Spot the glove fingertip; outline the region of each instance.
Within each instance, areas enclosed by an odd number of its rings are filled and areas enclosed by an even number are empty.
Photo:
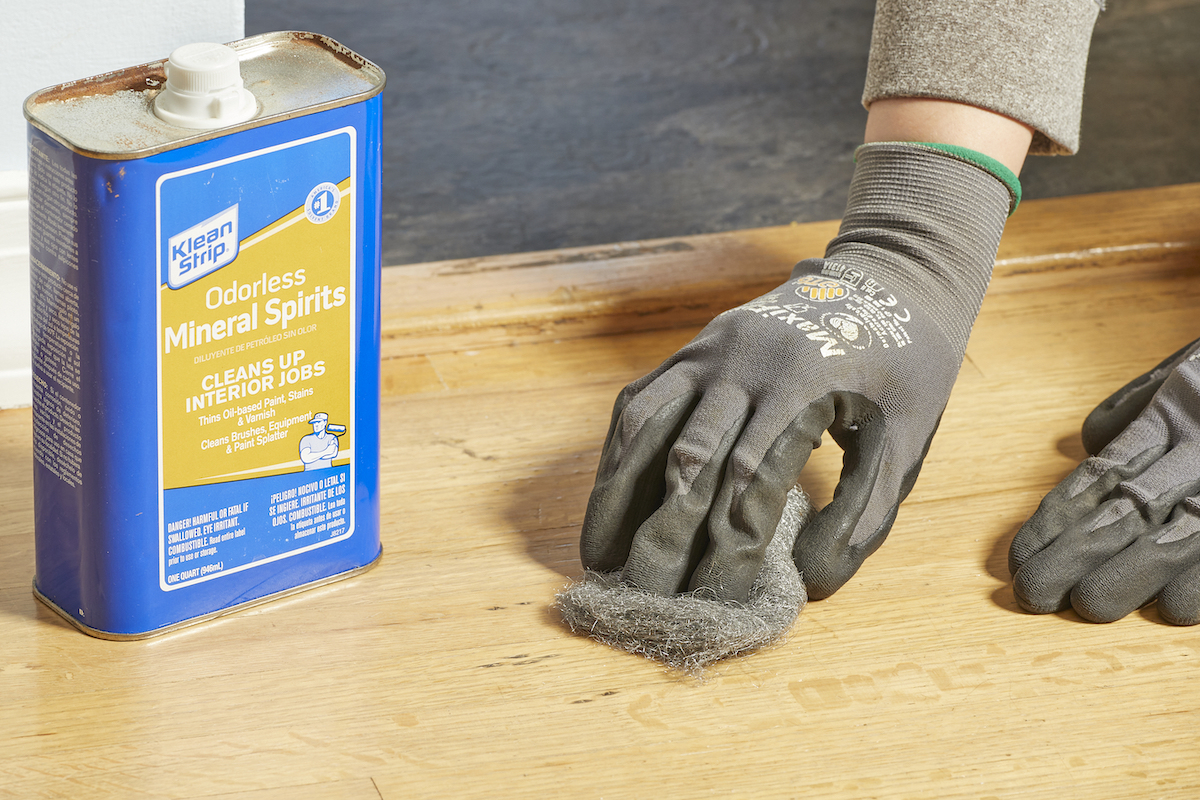
[[[1117,621],[1128,615],[1132,609],[1118,599],[1111,598],[1093,590],[1085,582],[1071,591],[1070,605],[1081,617],[1090,622],[1103,624]]]
[[[890,531],[895,518],[896,509],[894,507],[881,526],[870,536],[855,544],[850,544],[854,537],[850,534],[837,532],[843,525],[832,523],[833,531],[829,530],[831,526],[830,518],[818,516],[810,530],[802,532],[793,549],[793,559],[802,577],[810,599],[819,600],[825,599],[834,594],[853,578],[867,558],[880,547]]]
[[[1015,578],[1032,557],[1036,555],[1038,550],[1033,540],[1043,538],[1031,535],[1027,530],[1031,524],[1028,520],[1014,537],[1009,546],[1007,563],[1010,576]]]
[[[1060,592],[1049,592],[1038,570],[1022,568],[1013,573],[1013,592],[1015,600],[1022,610],[1032,614],[1046,614],[1060,612],[1071,607],[1070,595],[1065,595]]]
[[[1195,565],[1168,583],[1159,594],[1157,605],[1160,616],[1170,624],[1180,626],[1191,626],[1200,623],[1200,565]]]
[[[1161,601],[1158,605],[1159,613],[1163,620],[1172,625],[1184,627],[1197,625],[1200,621],[1200,607],[1194,606],[1183,608],[1178,606],[1164,605]]]

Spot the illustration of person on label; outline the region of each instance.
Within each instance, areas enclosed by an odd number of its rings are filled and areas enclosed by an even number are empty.
[[[299,444],[299,455],[306,471],[331,467],[334,459],[339,451],[339,436],[345,433],[345,425],[329,425],[326,412],[317,412],[310,421],[313,426],[313,433],[302,437]]]

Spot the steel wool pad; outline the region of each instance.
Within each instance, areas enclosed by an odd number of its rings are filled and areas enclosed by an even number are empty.
[[[801,528],[814,512],[808,496],[797,487],[789,492],[784,513],[766,552],[765,561],[746,603],[726,603],[705,597],[702,592],[668,596],[658,595],[620,582],[619,573],[586,572],[582,580],[572,583],[558,594],[555,604],[565,624],[574,632],[666,664],[675,669],[696,674],[714,662],[765,647],[780,639],[791,627],[808,598],[792,558],[792,546]]]

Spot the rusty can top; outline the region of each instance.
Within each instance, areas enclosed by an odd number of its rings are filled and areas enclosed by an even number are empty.
[[[54,86],[34,92],[24,103],[24,113],[29,122],[79,154],[98,159],[129,159],[145,157],[220,136],[319,111],[360,102],[381,92],[386,78],[378,66],[328,37],[306,32],[286,31],[251,36],[228,45],[236,51],[245,88],[254,95],[259,111],[249,120],[216,129],[180,128],[161,119],[153,109],[154,100],[167,84],[166,59]]]

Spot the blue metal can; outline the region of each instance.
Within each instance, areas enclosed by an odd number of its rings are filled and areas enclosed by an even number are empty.
[[[110,639],[153,635],[367,569],[379,559],[380,156],[382,70],[334,41],[316,34],[283,32],[178,51],[169,59],[39,91],[25,102],[29,136],[36,572],[34,594],[82,631]]]

